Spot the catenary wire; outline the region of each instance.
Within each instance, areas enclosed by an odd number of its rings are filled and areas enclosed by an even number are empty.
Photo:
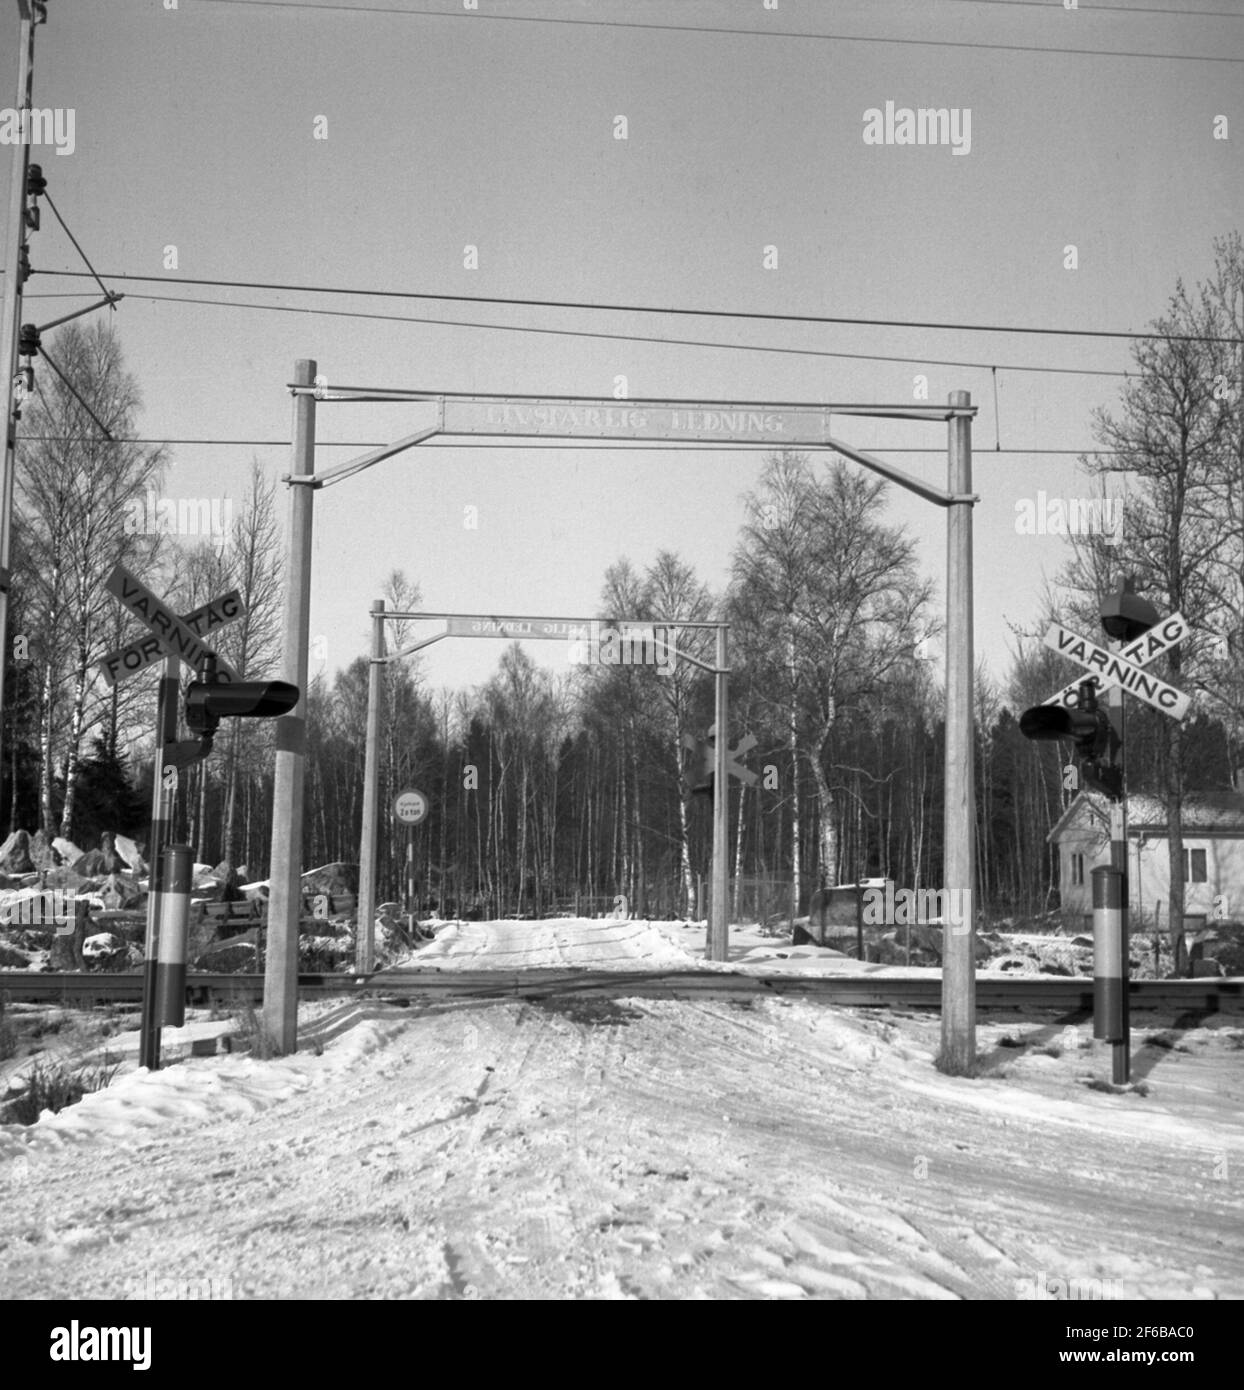
[[[553,24],[575,27],[730,35],[753,38],[780,38],[842,43],[866,43],[1039,54],[1089,56],[1151,60],[1244,63],[1244,58],[1119,50],[1091,49],[1052,46],[978,42],[920,38],[811,33],[770,29],[751,29],[721,26],[659,24],[645,21],[578,19],[562,16],[504,15],[479,11],[444,11],[373,5],[357,6],[302,0],[198,0],[202,3],[257,8],[287,9],[358,14],[378,14],[417,18],[485,20],[514,23]]]
[[[391,298],[494,305],[632,313],[847,326],[867,326],[966,332],[983,332],[1142,340],[1165,338],[1176,341],[1234,344],[1244,343],[1242,338],[1186,334],[1169,335],[1114,330],[1068,329],[1018,325],[991,325],[740,311],[482,296],[242,281],[202,278],[108,273],[105,278],[111,281],[135,281],[285,292]],[[62,277],[81,277],[85,272],[62,270],[39,270],[34,273]]]
[[[727,343],[643,335],[431,318],[409,315],[395,315],[258,303],[133,292],[125,297],[132,301],[163,302],[309,315],[332,316],[360,320],[419,324],[594,339],[653,345],[681,346],[834,359],[876,361],[912,365],[948,366],[982,370],[995,370],[992,363],[925,357],[843,352],[764,345]],[[995,369],[1007,371],[1125,378],[1129,373],[1099,369],[1023,365],[998,363]],[[24,296],[29,299],[81,297],[77,292],[66,294],[37,294]]]

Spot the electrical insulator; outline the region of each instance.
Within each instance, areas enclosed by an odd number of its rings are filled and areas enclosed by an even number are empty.
[[[20,356],[31,357],[39,354],[40,344],[40,333],[36,325],[30,324],[24,324],[20,327],[18,352]]]
[[[46,192],[47,182],[43,176],[41,166],[36,163],[28,166],[26,188],[27,197],[31,200],[24,210],[25,223],[30,231],[39,231],[41,224],[41,214],[37,202],[38,197]]]
[[[25,366],[19,368],[13,379],[13,420],[21,420],[23,403],[34,392],[34,376],[33,369],[28,362]]]

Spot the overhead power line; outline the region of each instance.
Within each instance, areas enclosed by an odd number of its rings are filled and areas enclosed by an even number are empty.
[[[1174,341],[1240,344],[1244,338],[1181,334],[1167,335],[1129,331],[1051,328],[1017,325],[990,325],[780,313],[519,298],[276,283],[170,276],[140,275],[108,273],[103,277],[111,281],[133,281],[298,293],[323,294],[482,304],[500,306],[632,313],[754,321],[805,323],[824,325],[888,327],[945,331],[1002,333],[1137,340],[1150,340],[1164,336]],[[77,278],[84,272],[40,269],[35,274]]]
[[[1105,5],[1084,3],[1079,6],[1079,13],[1103,14],[1142,15],[1152,14],[1182,17],[1203,17],[1237,19],[1244,19],[1244,11],[1190,10],[1162,6]],[[1051,0],[946,0],[946,3],[992,5],[1011,7],[1051,8]]]
[[[659,452],[702,452],[716,448],[731,451],[773,451],[782,447],[774,443],[732,443],[728,441],[681,443],[674,441],[656,444],[634,443],[607,444],[598,442],[482,443],[460,443],[438,440],[422,443],[419,448],[442,448]],[[292,447],[289,439],[228,439],[144,437],[115,439],[120,444],[205,446],[210,447]],[[1066,449],[1043,448],[993,449],[982,446],[975,450],[977,455],[1075,455],[1116,456],[1124,451],[1089,448]],[[316,438],[316,448],[376,449],[385,447],[393,441],[328,441]],[[884,445],[869,445],[870,449],[880,452],[945,456],[945,448],[892,447]],[[23,435],[18,436],[20,442],[77,442],[78,436]],[[833,446],[809,444],[794,447],[833,453]]]
[[[1153,60],[1244,63],[1244,58],[1135,51],[964,41],[960,40],[811,33],[764,28],[666,24],[638,21],[499,14],[482,11],[450,11],[374,5],[357,6],[313,0],[198,0],[203,3],[259,8],[287,9],[355,14],[374,14],[405,17],[554,25],[589,28],[716,34],[763,39],[795,39],[824,42],[890,45]],[[1122,7],[1103,7],[1122,12]]]
[[[759,344],[732,343],[586,330],[559,329],[488,322],[452,320],[409,315],[395,315],[256,303],[137,292],[128,295],[127,299],[308,315],[333,316],[352,319],[580,338],[664,346],[686,346],[730,351],[800,356],[829,359],[876,361],[919,366],[942,366],[994,371],[1079,375],[1124,378],[1127,372],[1094,369],[977,362],[954,359],[935,359],[930,357],[840,352],[818,349],[793,348]],[[26,299],[72,297],[77,295],[27,295]]]
[[[795,348],[758,344],[733,343],[587,330],[558,329],[490,322],[451,320],[410,315],[397,315],[189,297],[133,292],[126,297],[131,301],[162,302],[271,312],[340,317],[351,319],[581,338],[663,346],[687,346],[731,351],[801,356],[830,359],[875,361],[901,364],[957,367],[981,370],[1126,378],[1126,372],[1112,370],[966,361],[959,359],[938,359],[922,356],[837,352],[820,349]],[[25,296],[26,300],[81,297],[75,292],[65,294],[37,294]]]

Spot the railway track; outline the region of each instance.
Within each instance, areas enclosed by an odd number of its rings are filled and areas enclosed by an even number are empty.
[[[534,968],[523,970],[394,970],[361,977],[327,974],[301,974],[297,983],[301,994],[363,994],[397,1002],[506,998],[537,999],[568,995],[614,997],[739,999],[772,996],[803,998],[841,1006],[941,1008],[941,979],[763,975],[701,970],[640,972],[581,969]],[[99,973],[49,973],[0,971],[0,993],[17,1002],[60,1002],[75,1006],[141,1000],[142,976],[137,972]],[[977,1015],[1014,1010],[1092,1011],[1093,985],[1090,979],[1042,976],[1011,979],[977,978],[976,987]],[[1132,1009],[1199,1014],[1244,1012],[1244,978],[1218,979],[1131,981],[1128,995]],[[262,999],[263,975],[192,972],[187,975],[187,1002],[194,1004]]]

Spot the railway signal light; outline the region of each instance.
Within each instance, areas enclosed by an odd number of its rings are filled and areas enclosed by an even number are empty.
[[[704,795],[711,798],[714,794],[715,782],[715,745],[712,739],[693,739],[689,737],[684,740],[689,752],[684,765],[684,784],[690,795]]]
[[[215,733],[221,718],[272,718],[285,714],[295,706],[300,696],[299,687],[285,681],[216,683],[199,681],[191,684],[187,689],[185,711],[186,722],[191,731],[209,741]]]
[[[1160,620],[1156,608],[1134,592],[1134,579],[1127,578],[1120,590],[1103,598],[1099,603],[1099,614],[1102,625],[1109,636],[1117,641],[1132,642],[1158,624]]]
[[[1072,709],[1059,704],[1045,704],[1027,709],[1019,720],[1020,732],[1028,738],[1039,742],[1071,738],[1086,782],[1112,799],[1119,800],[1122,794],[1122,771],[1115,761],[1121,745],[1106,711],[1098,706],[1092,682],[1083,682],[1080,687],[1079,705]]]

